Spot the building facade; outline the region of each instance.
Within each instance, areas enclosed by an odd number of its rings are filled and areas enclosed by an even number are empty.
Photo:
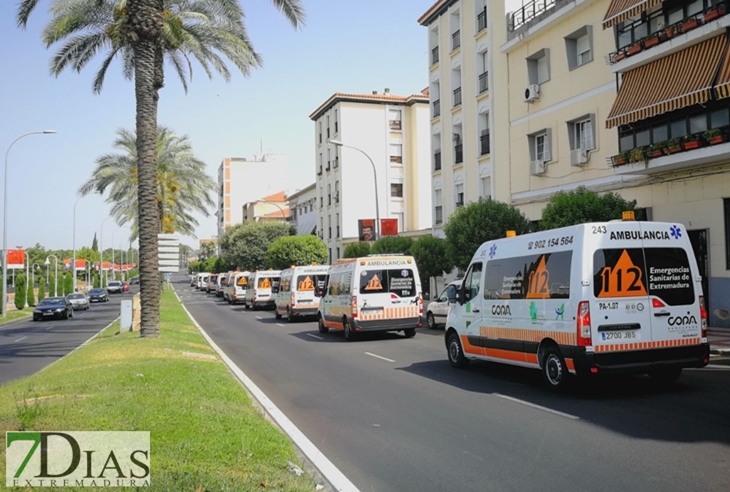
[[[443,236],[443,226],[450,215],[458,208],[467,203],[490,198],[494,195],[492,149],[494,148],[492,98],[491,91],[493,72],[490,68],[492,56],[492,17],[501,23],[501,18],[491,14],[492,5],[485,0],[439,0],[418,19],[419,23],[427,28],[428,48],[430,110],[431,125],[429,138],[431,167],[434,235]]]
[[[218,231],[218,237],[222,236],[227,227],[242,223],[243,219],[243,208],[247,203],[255,201],[265,194],[272,194],[285,187],[289,184],[282,181],[282,177],[287,175],[285,157],[281,154],[268,153],[250,158],[226,158],[221,162],[218,172],[218,207],[216,212]]]
[[[271,221],[286,221],[290,218],[290,213],[287,196],[285,190],[271,195],[244,204],[242,208],[242,219],[244,222],[248,221],[252,222]]]
[[[730,24],[726,3],[709,0],[650,2],[639,0],[541,0],[528,2],[493,26],[493,38],[500,43],[492,64],[495,75],[495,119],[504,123],[495,127],[495,139],[509,144],[495,149],[496,199],[519,206],[532,220],[539,220],[542,210],[552,194],[582,186],[598,192],[612,191],[637,202],[645,219],[681,223],[687,228],[703,278],[710,326],[730,326],[730,199],[730,58],[727,28]],[[505,17],[500,5],[494,4],[495,20]]]
[[[290,221],[292,226],[296,228],[298,235],[306,235],[317,234],[317,188],[315,182],[305,188],[298,190],[287,197],[291,218]]]
[[[429,136],[430,132],[428,96],[424,93],[407,96],[395,96],[387,88],[383,93],[361,94],[335,93],[310,115],[314,125],[317,202],[314,207],[317,212],[317,231],[328,246],[330,263],[342,257],[344,244],[359,238],[359,220],[372,220],[376,218],[376,194],[380,219],[391,218],[397,219],[399,232],[431,228],[431,196]]]

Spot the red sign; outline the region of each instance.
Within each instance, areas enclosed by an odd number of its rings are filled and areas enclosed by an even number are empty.
[[[7,269],[23,269],[25,266],[25,254],[24,250],[8,250],[7,255]]]
[[[381,219],[381,236],[398,236],[398,218],[387,218],[385,219]]]

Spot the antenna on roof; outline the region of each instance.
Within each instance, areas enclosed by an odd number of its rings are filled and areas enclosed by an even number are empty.
[[[262,156],[263,154],[263,139],[260,140],[260,146]]]

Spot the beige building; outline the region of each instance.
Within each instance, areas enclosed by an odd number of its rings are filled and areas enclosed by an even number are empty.
[[[431,6],[417,21],[428,30],[429,91],[431,110],[431,127],[430,138],[434,235],[443,236],[443,226],[450,215],[458,208],[467,203],[491,197],[494,193],[492,160],[493,134],[489,129],[493,127],[491,87],[493,74],[490,69],[492,54],[492,18],[500,22],[502,17],[493,15],[487,0],[440,0]]]
[[[636,199],[645,219],[681,223],[687,227],[703,277],[712,326],[730,326],[730,142],[730,60],[726,30],[730,23],[726,4],[705,0],[666,2],[633,0],[531,1],[506,15],[499,3],[493,4],[494,19],[507,19],[491,26],[496,46],[493,61],[495,106],[494,140],[509,144],[494,148],[496,199],[517,205],[533,220],[539,220],[544,205],[554,193],[583,186],[596,191],[614,191],[629,199]]]
[[[429,136],[430,132],[428,92],[406,96],[393,95],[388,88],[381,93],[363,94],[334,93],[309,116],[314,125],[317,204],[317,231],[328,246],[330,263],[342,257],[345,244],[359,238],[361,233],[359,226],[360,220],[371,221],[374,225],[378,210],[381,219],[396,219],[397,225],[394,234],[432,228]]]
[[[315,207],[317,206],[317,193],[316,182],[287,196],[287,202],[291,215],[290,221],[292,226],[296,228],[298,235],[309,235],[317,233],[317,212]]]
[[[290,213],[286,192],[282,191],[244,204],[242,208],[242,218],[244,222],[249,221],[253,222],[270,221],[288,221]]]

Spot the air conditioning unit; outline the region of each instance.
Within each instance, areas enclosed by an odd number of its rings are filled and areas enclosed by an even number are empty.
[[[545,174],[546,168],[545,161],[541,160],[537,160],[535,161],[531,161],[530,165],[530,169],[531,175],[537,176]]]
[[[525,89],[524,98],[525,102],[531,102],[539,99],[540,95],[540,86],[537,84],[532,84]]]
[[[586,164],[588,160],[589,155],[589,151],[583,148],[579,148],[571,151],[571,166],[582,166]]]

